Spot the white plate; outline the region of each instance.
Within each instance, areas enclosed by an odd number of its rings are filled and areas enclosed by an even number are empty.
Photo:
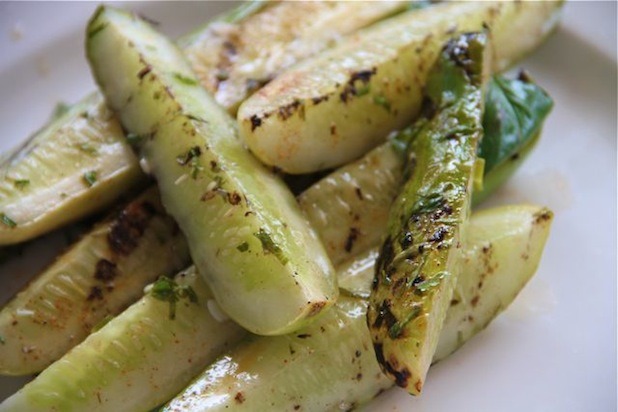
[[[510,309],[458,352],[432,369],[422,397],[415,399],[399,390],[388,391],[367,407],[367,411],[616,411],[616,17],[616,3],[611,2],[567,3],[563,26],[542,48],[522,64],[555,99],[556,105],[546,125],[542,141],[520,172],[492,199],[493,203],[533,202],[550,206],[556,213],[554,226],[539,272]],[[96,3],[0,3],[0,152],[17,144],[44,122],[58,101],[76,102],[94,87],[83,53],[83,28]],[[207,20],[209,16],[229,7],[230,3],[159,3],[131,4],[139,11],[162,23],[162,30],[176,36]],[[54,251],[62,246],[62,240],[57,236],[31,248],[29,256],[36,254],[38,260],[24,259],[20,262],[0,267],[0,302],[5,301],[19,286],[27,281],[33,269],[52,259]],[[0,378],[0,400],[9,395],[24,381],[16,378]]]

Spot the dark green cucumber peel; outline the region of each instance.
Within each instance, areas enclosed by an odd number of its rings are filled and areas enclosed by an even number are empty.
[[[444,319],[457,277],[456,269],[461,247],[459,237],[460,225],[468,218],[476,154],[482,134],[482,93],[486,36],[482,34],[464,34],[448,42],[430,75],[426,87],[425,114],[416,124],[415,136],[409,147],[410,157],[407,166],[410,177],[403,187],[390,212],[387,235],[376,264],[376,271],[367,318],[377,358],[384,372],[397,384],[412,394],[420,394],[437,342],[437,338]]]

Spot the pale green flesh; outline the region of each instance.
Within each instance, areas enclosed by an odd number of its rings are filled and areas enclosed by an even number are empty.
[[[158,191],[151,189],[132,202],[112,218],[101,223],[63,254],[0,311],[0,335],[3,339],[0,354],[0,374],[19,375],[39,372],[85,338],[107,316],[116,315],[141,296],[143,287],[163,274],[173,273],[186,266],[190,261],[187,247],[173,220],[166,215],[158,199]]]
[[[369,400],[393,384],[381,372],[375,357],[365,321],[366,303],[361,297],[341,297],[335,307],[314,325],[290,335],[274,337],[251,337],[223,355],[186,389],[166,406],[166,411],[285,410],[319,411],[332,410],[348,410]],[[482,212],[472,218],[467,230],[470,235],[464,248],[466,257],[457,287],[460,303],[450,306],[433,362],[442,360],[481,330],[512,301],[536,270],[550,227],[551,213],[542,208],[531,206],[511,206]],[[368,295],[373,274],[374,252],[369,252],[338,268],[341,288]],[[492,250],[491,254],[482,251],[488,247]]]
[[[22,146],[2,160],[0,166],[0,212],[16,223],[14,227],[0,223],[0,245],[12,244],[30,239],[109,206],[124,192],[144,181],[144,175],[135,167],[137,160],[125,141],[119,124],[101,102],[100,96],[94,95],[85,99],[33,136]],[[89,183],[84,176],[88,173],[94,173],[95,179],[94,184]]]
[[[130,132],[143,137],[141,152],[159,186],[163,203],[187,237],[193,260],[207,280],[224,311],[241,325],[258,334],[279,334],[296,329],[335,301],[338,292],[333,269],[317,237],[302,215],[293,197],[281,180],[257,161],[242,145],[237,137],[234,121],[198,86],[194,76],[178,50],[166,39],[144,23],[124,13],[110,9],[102,9],[90,23],[89,30],[97,33],[89,38],[87,50],[95,75],[105,94],[109,105],[118,112],[124,127]],[[194,153],[193,159],[184,161],[192,149]]]
[[[28,240],[111,205],[119,196],[145,180],[136,158],[127,143],[117,121],[105,107],[99,94],[93,94],[71,108],[69,112],[43,128],[13,160],[0,159],[0,211],[17,224],[14,228],[0,222],[0,245],[11,244]],[[257,87],[297,61],[328,47],[341,36],[403,9],[405,3],[388,1],[370,4],[358,2],[289,4],[285,2],[266,6],[258,3],[248,3],[178,41],[204,87],[215,95],[217,102],[234,114],[239,103]],[[90,188],[84,179],[84,173],[96,171],[97,183]],[[230,44],[234,44],[235,54],[232,62],[227,52]],[[244,43],[241,38],[254,39]],[[228,78],[220,81],[223,74]]]
[[[246,332],[231,321],[213,317],[209,311],[214,303],[212,295],[202,279],[192,268],[176,276],[176,281],[180,284],[192,287],[198,298],[197,304],[184,299],[177,303],[175,320],[169,318],[169,303],[158,300],[148,294],[144,297],[45,370],[34,380],[0,405],[0,411],[147,411],[166,401],[185,386],[192,378],[225,349],[239,340]]]
[[[494,66],[494,71],[502,70],[537,46],[557,23],[556,16],[561,3],[551,2],[453,2],[395,16],[358,32],[328,51],[306,60],[287,71],[246,100],[237,111],[242,139],[265,164],[276,166],[289,173],[307,173],[340,165],[353,160],[382,142],[388,131],[400,129],[411,123],[419,111],[423,88],[429,70],[445,40],[457,32],[483,30],[484,23],[490,26]]]

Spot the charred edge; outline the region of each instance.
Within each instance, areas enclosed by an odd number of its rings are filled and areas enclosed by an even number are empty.
[[[291,117],[297,110],[302,107],[302,103],[298,100],[295,100],[295,101],[279,108],[277,112],[279,118],[284,121]]]
[[[407,388],[409,379],[410,379],[411,375],[410,371],[405,367],[400,370],[396,369],[391,363],[384,358],[383,348],[382,344],[374,343],[374,350],[376,354],[376,358],[381,367],[385,373],[393,377],[396,384],[403,388]],[[417,381],[417,384],[421,381]]]
[[[156,213],[156,208],[147,201],[142,203],[133,203],[123,210],[120,215],[114,223],[107,237],[108,243],[113,252],[124,255],[128,255],[137,247],[139,238],[141,238],[151,219]]]
[[[352,73],[349,79],[340,95],[340,100],[345,103],[347,103],[350,97],[359,95],[359,89],[357,88],[356,81],[360,82],[362,86],[366,86],[369,82],[371,78],[376,72],[376,68],[369,70],[363,70]]]
[[[242,404],[245,400],[245,397],[243,393],[242,392],[238,392],[235,396],[234,398],[235,400],[238,404]]]
[[[256,115],[254,115],[250,117],[251,127],[251,131],[255,131],[254,130],[262,125],[262,119]]]
[[[359,187],[355,187],[355,193],[359,200],[363,200],[364,199],[362,191],[363,190]]]
[[[359,228],[351,227],[348,234],[344,247],[346,252],[350,253],[351,252],[355,242],[358,238],[361,232],[357,229]]]
[[[114,279],[117,275],[116,264],[106,259],[102,259],[97,262],[95,269],[94,278],[98,280],[105,281],[110,281]]]
[[[329,95],[322,95],[324,96],[314,97],[311,99],[313,104],[316,105],[320,104],[321,102],[328,101],[329,97]]]
[[[397,323],[397,319],[391,310],[391,303],[389,299],[385,299],[378,308],[376,318],[373,324],[373,328],[381,328],[384,324],[388,330]]]

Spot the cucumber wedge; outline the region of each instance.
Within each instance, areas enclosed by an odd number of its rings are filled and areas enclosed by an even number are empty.
[[[123,193],[145,181],[143,174],[134,166],[138,161],[125,141],[119,124],[108,109],[102,104],[100,95],[92,95],[62,114],[34,135],[23,145],[0,161],[0,245],[13,244],[33,238],[110,206]]]
[[[420,394],[438,339],[459,271],[461,250],[461,227],[468,218],[476,163],[476,153],[482,134],[483,87],[485,68],[485,46],[487,39],[485,35],[472,33],[455,37],[446,44],[428,80],[426,99],[429,114],[417,121],[415,135],[409,147],[410,157],[407,166],[409,175],[390,210],[387,231],[376,265],[374,282],[367,317],[377,358],[387,376],[414,396]]]
[[[113,110],[117,111],[124,127],[131,133],[141,136],[140,150],[157,181],[165,208],[176,220],[187,238],[192,258],[201,274],[205,276],[223,310],[243,327],[257,334],[282,334],[298,328],[334,302],[338,293],[334,271],[319,240],[302,215],[293,196],[277,176],[257,161],[242,145],[238,138],[234,120],[201,88],[179,50],[169,41],[144,22],[125,12],[103,7],[96,12],[88,27],[87,53],[96,78]]]
[[[386,131],[398,130],[410,124],[418,114],[421,106],[422,92],[430,69],[445,41],[457,32],[478,31],[489,28],[492,43],[493,71],[502,70],[535,48],[557,24],[557,18],[562,2],[533,2],[502,1],[498,2],[451,2],[424,9],[411,11],[380,22],[358,32],[336,46],[291,68],[245,101],[237,111],[241,136],[253,153],[265,163],[279,168],[289,173],[307,173],[340,165],[357,158],[384,140]]]
[[[351,410],[376,396],[393,384],[381,372],[372,349],[371,340],[365,322],[366,300],[356,297],[343,296],[323,318],[307,328],[290,335],[273,337],[250,337],[223,355],[195,381],[165,407],[164,411],[216,411],[233,410],[262,411],[271,410],[330,411]],[[535,272],[548,235],[552,216],[546,209],[530,206],[513,206],[486,211],[471,219],[469,227],[469,242],[464,247],[466,257],[458,283],[458,302],[450,307],[440,338],[439,350],[433,358],[433,362],[443,359],[481,330],[510,303]],[[369,294],[376,253],[370,252],[339,268],[339,276],[341,288]]]
[[[11,375],[21,375],[38,372],[42,370],[88,336],[92,329],[107,317],[116,315],[141,296],[144,286],[163,274],[173,273],[187,266],[190,260],[187,245],[173,220],[167,216],[158,198],[158,192],[153,188],[141,195],[112,217],[98,225],[60,257],[0,311],[0,335],[3,339],[0,348],[0,374]]]
[[[11,244],[28,240],[111,205],[119,196],[146,179],[115,118],[104,105],[100,94],[92,94],[45,127],[20,148],[0,160],[0,245]],[[177,41],[199,76],[202,85],[215,95],[216,101],[234,114],[238,104],[257,88],[297,61],[328,47],[341,36],[405,8],[405,3],[393,1],[364,3],[358,2],[342,2],[270,3],[254,1],[245,3]]]
[[[0,411],[147,411],[167,401],[227,347],[238,341],[246,332],[229,320],[214,317],[209,313],[213,300],[212,295],[200,276],[190,269],[176,276],[175,280],[179,286],[192,290],[197,302],[182,298],[176,305],[175,316],[172,320],[169,315],[169,303],[156,298],[150,293],[107,324],[46,369],[30,383],[0,405]]]

